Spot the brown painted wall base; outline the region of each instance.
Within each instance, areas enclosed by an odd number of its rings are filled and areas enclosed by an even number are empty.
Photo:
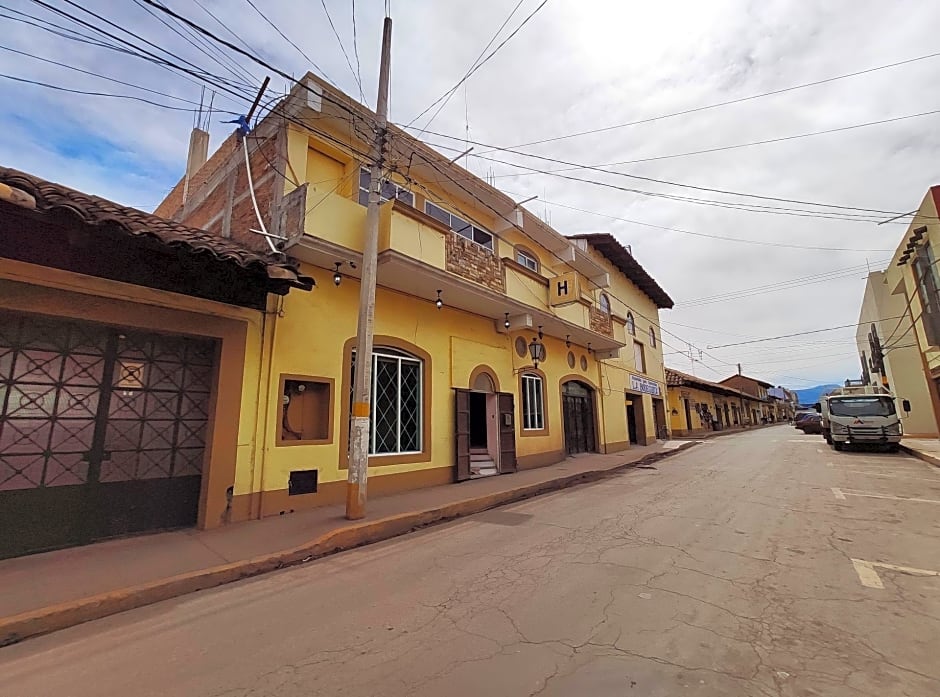
[[[606,444],[605,453],[609,454],[618,452],[629,449],[631,445],[629,441],[623,441],[621,442],[614,442]]]
[[[239,522],[257,517],[252,511],[260,511],[260,518],[277,515],[329,505],[339,504],[345,502],[347,482],[342,481],[320,483],[317,493],[290,496],[287,489],[265,491],[235,496],[232,501],[230,522]],[[377,497],[399,493],[404,491],[448,484],[454,482],[454,467],[440,467],[399,474],[377,474],[371,471],[368,483],[368,492],[370,497]]]
[[[562,450],[517,457],[517,470],[525,470],[538,468],[556,464],[566,458],[566,453]]]

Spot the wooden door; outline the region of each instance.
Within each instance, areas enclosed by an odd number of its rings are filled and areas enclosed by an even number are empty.
[[[470,390],[455,389],[455,453],[456,481],[462,481],[470,479],[471,473],[470,439]]]
[[[516,457],[514,415],[514,399],[511,393],[498,393],[499,442],[500,453],[499,468],[500,473],[515,472],[517,468]]]

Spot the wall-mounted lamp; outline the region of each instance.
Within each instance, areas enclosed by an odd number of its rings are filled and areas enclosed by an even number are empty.
[[[504,322],[503,324],[504,328],[508,330],[510,328],[510,324],[509,313],[507,312],[506,311],[505,316]]]
[[[544,361],[545,357],[545,346],[537,339],[534,337],[528,347],[530,355],[536,368],[537,368],[540,361]]]
[[[437,298],[435,302],[436,307],[440,310],[443,306],[443,302],[441,296],[442,290],[438,289],[440,290],[435,291],[437,292]]]
[[[342,281],[342,276],[339,271],[342,262],[335,262],[335,268],[333,277],[333,281],[335,286],[339,286]]]
[[[571,344],[570,339],[570,334],[568,335],[566,335],[566,339],[565,343],[567,348],[570,348]]]
[[[588,342],[587,347],[588,353],[592,355],[593,351],[591,343],[592,342]]]

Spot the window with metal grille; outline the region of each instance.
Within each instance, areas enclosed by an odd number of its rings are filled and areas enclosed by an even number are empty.
[[[543,382],[540,376],[532,374],[525,374],[521,376],[523,420],[523,430],[544,430],[544,413]]]
[[[425,213],[447,226],[455,233],[491,251],[495,250],[492,234],[476,226],[430,201],[425,201]]]
[[[516,262],[532,271],[537,272],[539,271],[539,262],[535,255],[521,248],[516,248]]]
[[[394,198],[414,207],[414,194],[409,190],[389,180],[385,180],[382,187],[381,196],[381,201],[385,202]],[[364,206],[368,205],[369,192],[371,184],[371,174],[370,169],[360,168],[358,199],[359,203]]]
[[[370,455],[418,453],[422,451],[423,395],[423,361],[397,349],[377,348],[373,351],[370,433]],[[353,352],[351,390],[355,380],[355,352]]]

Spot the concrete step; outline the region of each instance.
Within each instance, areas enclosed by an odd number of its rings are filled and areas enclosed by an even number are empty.
[[[470,458],[470,462],[494,462],[488,453],[481,453],[479,454],[475,453],[471,453]]]

